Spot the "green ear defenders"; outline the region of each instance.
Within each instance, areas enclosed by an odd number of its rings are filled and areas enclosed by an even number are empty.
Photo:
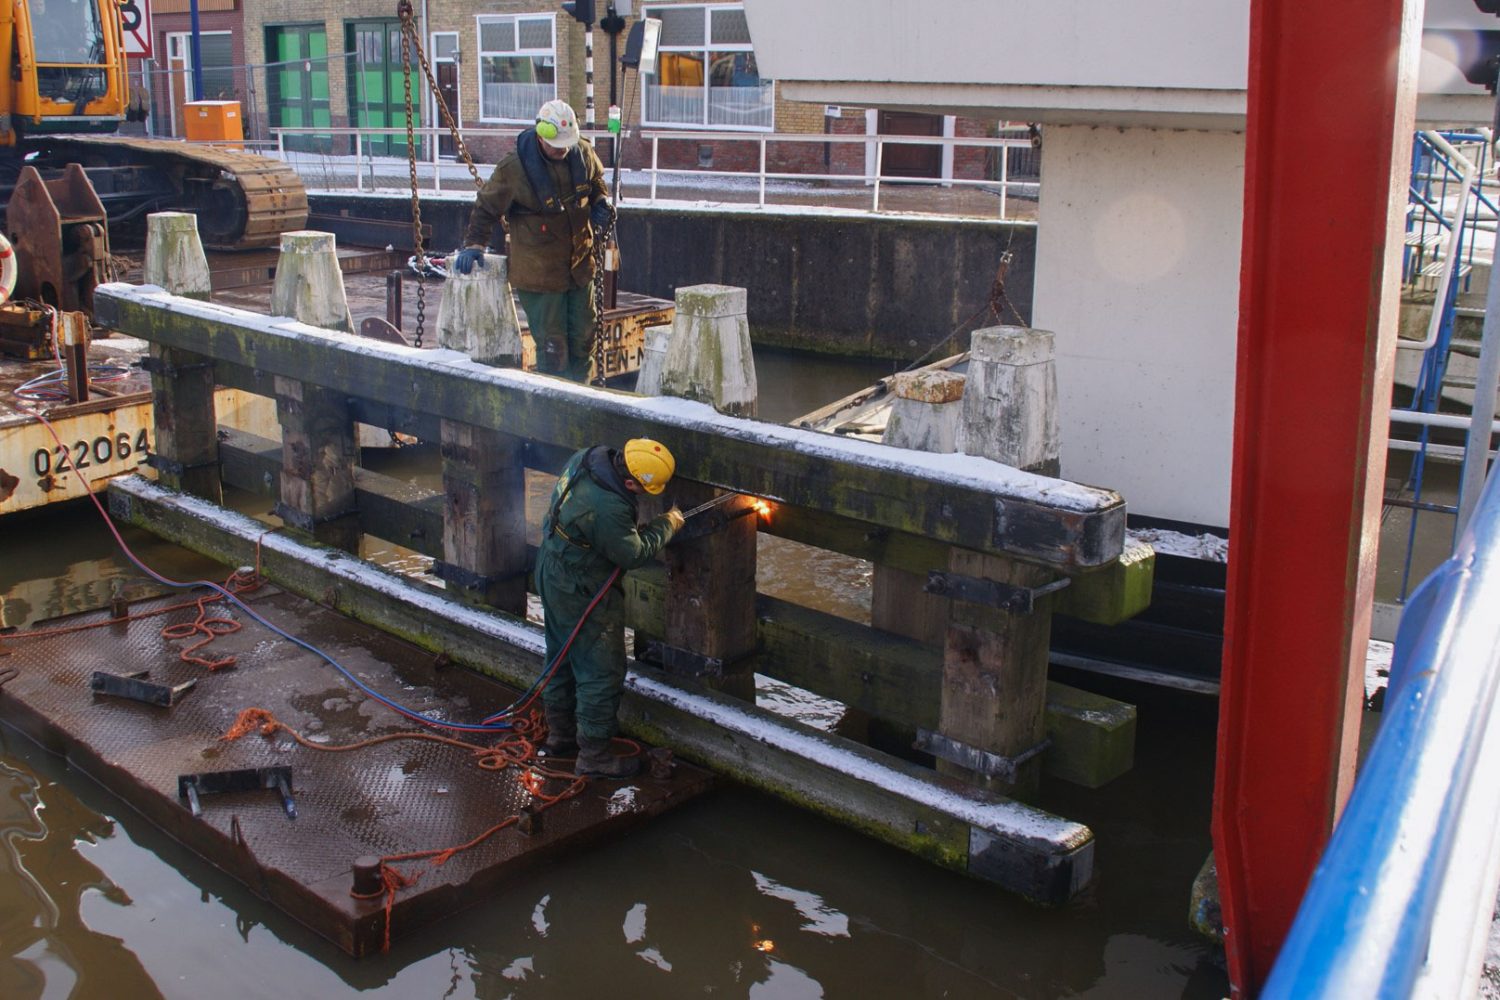
[[[541,138],[549,141],[555,139],[558,134],[558,128],[553,122],[539,119],[535,124],[535,132]]]

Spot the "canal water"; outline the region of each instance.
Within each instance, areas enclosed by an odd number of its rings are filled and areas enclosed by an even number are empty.
[[[503,893],[373,957],[352,961],[165,836],[62,761],[0,725],[0,998],[322,998],[359,994],[399,998],[743,997],[761,1000],[826,997],[1220,998],[1229,990],[1219,958],[1186,924],[1190,886],[1207,853],[1215,719],[1212,699],[1135,691],[1140,707],[1136,768],[1104,789],[1089,791],[1051,782],[1040,805],[1091,826],[1097,835],[1096,882],[1079,901],[1058,909],[1040,909],[754,792],[729,785],[649,823],[627,837],[549,864],[515,881]],[[0,521],[0,624],[17,627],[105,604],[117,586],[132,598],[151,592],[120,554],[91,506],[77,506]],[[868,616],[869,566],[773,539],[762,539],[761,589],[853,618]],[[785,420],[871,382],[890,367],[766,354],[758,357],[763,419]],[[126,542],[155,569],[180,579],[224,575],[221,567],[130,529]],[[415,451],[366,457],[368,465],[420,482],[433,474],[432,458]],[[420,571],[420,559],[377,546],[382,561]]]

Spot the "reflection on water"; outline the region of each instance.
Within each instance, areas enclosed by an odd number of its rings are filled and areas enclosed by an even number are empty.
[[[1186,929],[1187,891],[1206,853],[1213,736],[1211,704],[1142,708],[1136,770],[1101,791],[1049,787],[1043,806],[1096,829],[1098,882],[1083,901],[1059,910],[1040,910],[753,792],[731,787],[652,821],[628,837],[561,858],[514,881],[492,899],[398,944],[391,954],[352,961],[151,827],[58,759],[0,728],[0,998],[147,998],[372,996],[477,998],[574,996],[789,998],[868,996],[969,997],[1222,998],[1228,986],[1209,949]],[[7,625],[20,625],[106,603],[117,580],[133,598],[147,590],[141,575],[116,556],[90,508],[74,508],[4,525],[0,589]],[[857,620],[869,620],[869,565],[767,537],[760,551],[762,589]],[[779,376],[775,359],[761,367],[762,412],[784,418],[868,382],[871,372],[857,369],[844,387],[815,371],[816,392],[802,400],[777,395],[802,376],[794,364]],[[135,531],[129,541],[153,565],[178,578],[223,575],[223,570]],[[371,457],[370,466],[429,487],[436,484],[433,456],[414,451]],[[368,552],[406,569],[426,570],[423,556],[374,542]],[[546,476],[533,476],[528,492],[534,526],[551,485]],[[370,780],[421,781],[423,774],[399,768]],[[788,688],[772,696],[804,713],[803,694]]]

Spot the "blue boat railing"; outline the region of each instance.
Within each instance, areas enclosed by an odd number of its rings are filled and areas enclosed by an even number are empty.
[[[1500,676],[1500,476],[1491,473],[1481,499],[1452,556],[1412,593],[1400,625],[1381,725],[1356,780],[1352,794],[1319,863],[1262,996],[1303,1000],[1474,996],[1500,880],[1500,717],[1495,713]]]

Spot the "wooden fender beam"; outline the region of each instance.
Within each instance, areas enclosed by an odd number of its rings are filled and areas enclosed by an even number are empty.
[[[1061,904],[1077,895],[1092,878],[1093,835],[1087,826],[958,783],[838,737],[813,730],[718,693],[680,688],[663,674],[632,662],[621,713],[627,733],[657,744],[946,867],[977,877],[1042,904]],[[164,490],[137,476],[112,481],[108,498],[113,516],[230,565],[259,563],[267,580],[516,686],[528,686],[540,670],[543,645],[541,629],[519,618],[455,602],[440,592],[342,553],[265,531],[263,523],[195,498]]]
[[[315,372],[328,389],[359,400],[406,400],[414,410],[550,444],[576,448],[618,439],[623,432],[657,438],[674,450],[683,477],[798,507],[827,510],[886,529],[907,532],[981,551],[1062,567],[1090,567],[1114,561],[1121,553],[1125,532],[1125,503],[1117,493],[1020,471],[972,456],[925,454],[758,421],[721,415],[706,405],[667,397],[647,398],[584,386],[531,373],[485,367],[451,351],[430,351],[348,337],[293,321],[173,296],[153,286],[101,285],[94,314],[99,324],[165,346],[195,350],[223,362],[293,379]]]

